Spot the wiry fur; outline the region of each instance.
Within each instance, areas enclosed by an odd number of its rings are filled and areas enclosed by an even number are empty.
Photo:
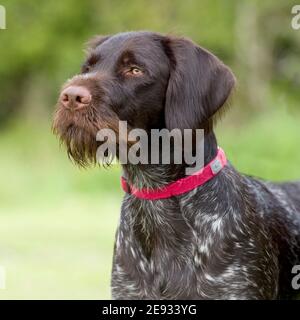
[[[294,265],[299,264],[300,254],[300,201],[296,204],[288,198],[281,186],[243,176],[236,172],[229,164],[218,176],[206,184],[184,195],[168,199],[151,201],[138,199],[130,195],[126,195],[122,205],[121,218],[117,234],[112,281],[112,290],[114,298],[119,299],[268,299],[287,298],[296,293],[291,287],[291,270]],[[287,189],[300,193],[300,184],[291,184]]]
[[[229,163],[217,176],[202,186],[182,195],[161,200],[141,200],[130,194],[125,195],[122,205],[120,221],[116,236],[112,276],[112,296],[116,299],[272,299],[292,297],[296,293],[291,287],[292,267],[300,262],[300,183],[275,184],[241,175]],[[127,120],[130,128],[141,128],[145,130],[167,128],[193,129],[202,128],[205,133],[205,164],[211,161],[217,153],[217,143],[213,130],[214,119],[228,99],[235,83],[235,78],[229,69],[212,54],[186,39],[170,37],[148,32],[134,32],[94,38],[88,51],[89,55],[83,67],[82,74],[73,78],[66,85],[82,85],[90,90],[92,97],[91,105],[78,112],[67,111],[59,101],[54,121],[54,130],[66,146],[69,154],[80,165],[94,164],[96,153],[96,131],[102,128],[112,128],[116,133],[118,120]],[[124,165],[123,170],[128,182],[138,188],[157,188],[184,177],[187,164],[171,165]],[[126,72],[132,65],[138,65],[143,72],[138,77],[128,76]]]

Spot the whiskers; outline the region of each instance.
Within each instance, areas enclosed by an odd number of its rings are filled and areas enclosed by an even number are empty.
[[[54,134],[58,136],[61,144],[66,147],[67,153],[70,160],[80,167],[89,167],[98,164],[104,167],[108,167],[111,163],[113,159],[110,155],[101,159],[97,159],[97,150],[101,143],[96,138],[98,131],[104,128],[109,128],[113,130],[118,130],[118,120],[117,116],[107,111],[103,110],[100,116],[99,108],[92,104],[88,108],[79,112],[70,112],[59,105],[55,113],[52,128]]]

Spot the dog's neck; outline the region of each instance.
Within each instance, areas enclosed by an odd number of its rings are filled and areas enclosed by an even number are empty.
[[[139,189],[148,188],[153,189],[158,188],[173,182],[177,180],[186,176],[186,168],[190,166],[185,163],[180,164],[140,164],[136,165],[130,164],[123,165],[123,175],[127,180],[129,184],[134,186]],[[211,129],[207,132],[205,132],[204,139],[204,165],[207,165],[216,155],[218,151],[218,147],[216,138],[214,133]]]

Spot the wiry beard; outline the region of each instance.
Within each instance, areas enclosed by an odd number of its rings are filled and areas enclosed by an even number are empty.
[[[96,156],[98,147],[101,143],[96,140],[97,133],[100,129],[107,128],[111,129],[115,132],[118,132],[118,117],[113,112],[106,109],[101,111],[101,117],[99,114],[99,110],[93,105],[88,106],[87,108],[79,112],[71,112],[63,108],[63,106],[58,105],[57,109],[54,115],[53,126],[52,125],[53,131],[59,138],[61,143],[66,147],[68,156],[73,162],[81,167],[93,166],[99,163]],[[102,166],[107,166],[111,163],[111,158],[106,158],[102,159]]]

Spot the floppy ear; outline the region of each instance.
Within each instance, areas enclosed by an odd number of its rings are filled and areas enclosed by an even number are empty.
[[[171,69],[168,87],[166,92],[165,115],[166,127],[171,130],[175,128],[184,129],[194,129],[198,128],[209,119],[223,106],[230,94],[235,84],[235,77],[228,67],[223,64],[218,58],[206,50],[201,48],[188,39],[180,38],[167,38],[164,44],[165,49],[171,64]]]

